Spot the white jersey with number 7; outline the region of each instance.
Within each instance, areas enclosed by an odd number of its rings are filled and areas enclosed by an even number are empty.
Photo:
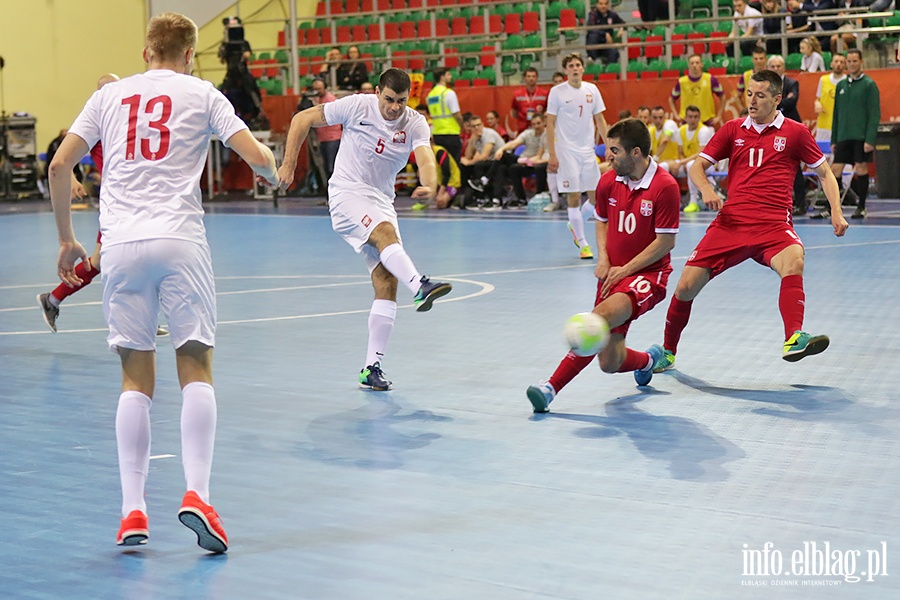
[[[596,86],[589,82],[582,82],[580,88],[575,88],[566,81],[551,88],[548,98],[547,114],[556,115],[555,136],[556,150],[575,152],[593,153],[596,139],[594,119],[594,115],[604,112],[606,108],[601,94]]]

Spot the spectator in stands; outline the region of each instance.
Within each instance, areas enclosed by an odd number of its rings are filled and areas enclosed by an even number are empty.
[[[460,137],[463,120],[457,95],[451,88],[452,82],[452,74],[447,68],[439,68],[432,73],[435,85],[426,97],[426,103],[433,122],[433,133],[436,144],[447,149],[459,163],[462,153],[462,142]]]
[[[473,116],[472,112],[467,112],[462,115],[463,122],[462,124],[460,137],[461,141],[461,145],[463,149],[466,148],[473,131],[471,124],[471,120]]]
[[[361,55],[358,46],[353,45],[349,47],[346,61],[340,64],[337,71],[337,80],[339,89],[355,91],[359,91],[363,83],[368,81],[368,70],[366,64],[361,59]]]
[[[762,29],[763,39],[758,42],[757,46],[764,44],[766,52],[773,54],[781,52],[781,41],[780,36],[786,26],[786,20],[781,16],[769,16],[784,12],[779,0],[763,0],[761,6],[761,12],[763,16],[763,22]]]
[[[674,173],[678,173],[678,146],[675,138],[678,132],[678,125],[672,120],[666,118],[665,109],[661,106],[655,106],[650,113],[650,122],[649,129],[651,141],[651,155],[654,159],[664,170]]]
[[[435,196],[435,204],[437,209],[446,209],[450,207],[461,186],[461,173],[459,165],[446,149],[436,144],[432,135],[431,142],[431,147],[435,155],[437,170],[437,192]],[[422,199],[411,207],[412,210],[424,210],[428,208],[427,199]]]
[[[701,211],[699,189],[689,176],[690,170],[699,154],[705,147],[715,132],[714,128],[700,124],[700,109],[694,106],[688,106],[686,110],[685,123],[679,129],[676,139],[678,149],[679,171],[670,171],[674,176],[682,175],[687,177],[689,192],[689,203],[684,209],[684,213],[693,213]],[[707,175],[707,181],[715,188],[716,184],[712,176]],[[716,165],[710,165],[707,171],[715,170]]]
[[[839,24],[835,21],[827,20],[822,20],[814,22],[814,30],[817,32],[824,32],[824,35],[819,35],[820,45],[830,45],[830,40],[831,32],[837,30]],[[803,6],[803,10],[814,16],[816,12],[832,10],[837,8],[836,0],[804,0]]]
[[[371,82],[367,81],[360,85],[359,93],[368,94],[375,94],[375,87]]]
[[[834,156],[833,173],[841,173],[845,164],[853,163],[855,174],[851,184],[859,199],[857,209],[850,218],[857,219],[864,218],[867,214],[865,205],[868,194],[869,182],[868,163],[872,161],[878,125],[881,117],[880,106],[880,92],[874,81],[863,73],[863,61],[862,52],[858,49],[850,49],[846,55],[848,77],[837,85],[831,139]]]
[[[595,8],[588,14],[587,26],[600,25],[609,26],[626,23],[618,14],[610,9],[610,0],[597,0]],[[588,30],[586,37],[586,45],[609,44],[621,43],[623,36],[624,28],[607,27]],[[591,49],[586,52],[591,60],[601,60],[604,64],[615,63],[619,61],[619,50],[614,48],[606,49]]]
[[[632,114],[630,110],[626,109],[623,109],[619,111],[618,115],[618,119],[619,121],[633,117],[632,116]]]
[[[756,46],[753,51],[752,56],[752,60],[753,68],[745,71],[738,83],[737,90],[742,99],[742,104],[745,108],[749,107],[749,97],[747,94],[750,78],[755,73],[767,68],[767,50],[761,46]]]
[[[649,127],[651,124],[651,109],[647,106],[643,105],[637,108],[637,119]]]
[[[558,71],[554,72],[551,78],[552,84],[554,86],[566,81],[566,75],[563,73]]]
[[[699,107],[701,111],[701,119],[704,124],[714,126],[721,124],[724,107],[723,96],[723,89],[716,77],[704,71],[702,57],[698,54],[694,54],[689,57],[687,74],[679,78],[669,98],[669,104],[672,112],[678,122],[683,122],[686,106],[691,105]],[[676,107],[676,101],[680,101],[680,109]]]
[[[340,48],[335,46],[330,49],[326,52],[325,61],[320,65],[317,75],[325,81],[329,79],[332,67],[336,70],[340,66],[340,62],[342,58],[342,54]]]
[[[856,19],[838,19],[838,25],[837,32],[831,36],[830,43],[831,53],[840,52],[842,44],[844,49],[857,47],[863,40],[866,34],[860,33],[853,33],[852,30],[869,26],[867,20],[858,18]],[[846,9],[868,6],[862,0],[843,0],[837,3],[837,8]],[[851,13],[845,12],[839,12],[838,16],[847,16]]]
[[[768,59],[767,68],[781,76],[783,82],[781,103],[776,108],[787,118],[802,123],[802,119],[798,111],[797,106],[799,99],[800,90],[798,81],[785,75],[785,59],[780,55],[773,55]],[[794,216],[806,215],[808,206],[806,198],[806,180],[802,173],[802,168],[798,167],[793,188]]]
[[[536,114],[543,114],[546,109],[547,101],[547,90],[537,87],[537,83],[539,74],[537,68],[529,67],[523,73],[523,86],[514,90],[512,103],[510,111],[510,115],[514,121],[516,130],[510,134],[521,133],[530,126],[532,117]]]
[[[799,48],[802,55],[801,68],[801,72],[824,72],[826,69],[824,64],[824,60],[821,54],[821,47],[818,40],[814,35],[801,40]]]
[[[321,152],[327,177],[329,180],[333,174],[336,157],[339,149],[342,129],[340,125],[330,125],[332,126],[319,127],[315,129]],[[318,105],[338,100],[334,95],[326,89],[325,81],[320,78],[316,78],[313,82],[313,89],[317,94],[314,99],[314,105]]]
[[[762,13],[758,10],[748,5],[746,0],[734,0],[734,17],[737,18],[734,23],[732,31],[732,37],[740,38],[740,47],[742,55],[749,55],[757,44],[763,33],[763,22]]]
[[[837,84],[846,78],[846,57],[841,54],[834,54],[831,63],[832,72],[821,77],[819,81],[816,93],[815,110],[817,116],[815,140],[818,141],[830,143]]]
[[[486,127],[497,132],[505,142],[509,141],[510,137],[507,131],[500,122],[499,112],[492,110],[486,113],[485,122]]]
[[[532,117],[531,127],[524,130],[513,140],[508,142],[496,150],[492,170],[487,176],[495,185],[495,195],[498,186],[502,187],[507,182],[511,183],[516,200],[519,205],[525,205],[526,199],[522,178],[532,174],[536,175],[537,181],[536,189],[539,193],[547,190],[547,162],[550,156],[548,151],[544,159],[546,145],[545,118],[543,114],[537,114]],[[521,146],[525,147],[519,156],[513,152]]]
[[[788,12],[791,14],[785,18],[787,26],[785,32],[794,34],[805,32],[810,29],[809,15],[806,13],[801,0],[787,0]],[[795,53],[799,51],[800,38],[788,38],[788,53]]]
[[[503,146],[503,141],[499,134],[492,129],[485,127],[481,117],[473,114],[469,121],[472,130],[472,134],[468,141],[463,158],[461,160],[462,180],[468,183],[469,188],[477,192],[485,192],[485,188],[489,182],[486,176],[492,165],[494,158],[495,150]],[[483,199],[479,202],[479,208],[486,210],[498,210],[502,209],[500,196],[495,188],[493,198]]]

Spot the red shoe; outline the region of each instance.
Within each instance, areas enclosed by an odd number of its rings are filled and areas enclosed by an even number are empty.
[[[183,502],[178,514],[179,521],[198,535],[198,545],[206,550],[216,553],[223,553],[227,551],[227,538],[220,518],[213,507],[203,502],[194,491],[188,491],[183,498]]]
[[[147,543],[148,535],[148,516],[139,510],[133,510],[126,517],[121,520],[121,525],[117,537],[117,545],[124,546],[129,546],[142,545]]]

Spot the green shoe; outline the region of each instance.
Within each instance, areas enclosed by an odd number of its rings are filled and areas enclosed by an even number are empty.
[[[830,342],[829,338],[823,335],[817,336],[811,336],[807,333],[799,330],[794,332],[790,338],[784,343],[783,352],[783,359],[790,362],[796,362],[807,356],[811,356],[823,352],[828,346]]]
[[[429,208],[429,204],[419,203],[415,203],[411,208],[411,210],[416,211],[420,211],[425,210]]]
[[[694,202],[690,202],[683,210],[683,212],[687,214],[699,212],[701,210],[698,204]]]
[[[653,370],[654,373],[659,373],[674,368],[675,359],[675,355],[669,350],[665,350],[663,355],[655,364]]]

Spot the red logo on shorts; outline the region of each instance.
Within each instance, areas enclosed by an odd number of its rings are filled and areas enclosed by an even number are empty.
[[[786,137],[776,136],[774,139],[773,146],[775,150],[780,152],[784,150],[786,146]]]
[[[364,215],[364,216],[361,220],[362,224],[366,227],[367,227],[371,224],[372,220],[368,215]]]
[[[402,144],[406,143],[406,131],[401,131],[394,134],[392,139],[393,143],[398,143]]]
[[[642,199],[640,207],[640,214],[647,217],[653,214],[653,204],[652,200]]]

